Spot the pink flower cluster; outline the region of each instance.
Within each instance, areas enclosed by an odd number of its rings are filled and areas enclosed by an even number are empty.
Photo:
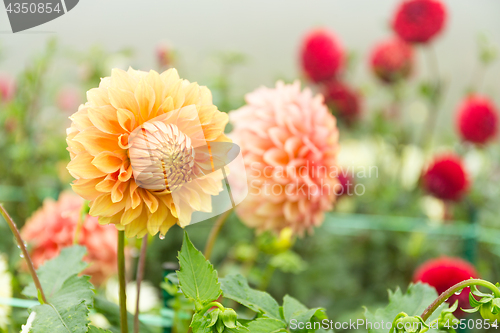
[[[73,245],[76,236],[77,243],[87,248],[88,254],[85,259],[90,264],[83,274],[91,275],[91,281],[96,285],[100,285],[117,272],[117,235],[114,226],[100,226],[96,218],[86,214],[81,220],[81,214],[84,200],[72,192],[62,192],[57,202],[47,198],[42,207],[32,215],[21,231],[22,237],[28,244],[30,248],[30,254],[35,266],[38,267],[48,260],[58,255],[63,248]]]

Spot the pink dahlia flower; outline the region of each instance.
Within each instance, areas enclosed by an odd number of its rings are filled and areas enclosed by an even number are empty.
[[[288,86],[279,81],[274,89],[263,87],[246,95],[246,105],[230,114],[230,118],[234,128],[232,138],[240,145],[247,170],[249,185],[249,196],[236,209],[238,214],[247,225],[260,231],[271,230],[277,232],[289,227],[297,234],[301,235],[322,223],[325,211],[332,210],[336,197],[336,189],[338,172],[336,162],[339,135],[335,117],[330,114],[321,95],[314,96],[310,89],[301,90],[300,81]]]
[[[47,199],[41,208],[33,214],[21,231],[22,236],[29,245],[32,259],[36,268],[48,260],[58,255],[63,248],[73,245],[75,235],[80,218],[84,200],[72,192],[63,192],[60,196],[58,201]],[[79,244],[87,248],[88,254],[85,260],[91,264],[83,273],[92,276],[91,281],[96,285],[100,285],[109,277],[117,272],[117,237],[115,228],[111,226],[99,226],[97,217],[86,215],[77,236]]]

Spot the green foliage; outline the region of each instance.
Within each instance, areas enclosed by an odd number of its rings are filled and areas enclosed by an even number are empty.
[[[258,333],[287,332],[288,326],[291,320],[304,323],[327,318],[322,308],[309,309],[290,296],[285,296],[282,308],[272,296],[265,292],[253,289],[249,285],[247,280],[241,275],[230,275],[220,280],[220,285],[217,273],[207,259],[194,247],[186,233],[184,239],[184,243],[179,254],[180,270],[177,274],[180,287],[186,297],[193,299],[196,303],[196,312],[193,316],[191,326],[193,333],[218,333],[245,332]],[[249,309],[257,313],[256,317],[249,321],[238,320],[237,314],[233,309],[227,308],[216,301],[221,295],[226,298],[237,302]],[[171,282],[176,282],[176,277],[172,275],[167,279]],[[292,330],[292,332],[314,332],[305,330]]]
[[[183,245],[179,253],[180,269],[177,275],[179,280],[181,289],[187,298],[194,300],[197,308],[201,308],[205,305],[217,299],[222,293],[218,280],[217,273],[211,264],[205,258],[202,253],[195,248],[188,237],[187,233],[185,233]]]
[[[231,275],[221,280],[221,284],[224,297],[231,299],[264,316],[270,318],[281,320],[282,318],[280,314],[280,308],[277,302],[268,293],[250,288],[247,281],[243,276],[238,274],[239,275]]]
[[[402,312],[411,316],[417,316],[421,314],[438,296],[434,288],[426,284],[419,283],[415,284],[411,284],[405,294],[398,288],[395,292],[389,291],[389,304],[384,308],[380,308],[373,313],[366,309],[365,314],[366,321],[371,323],[392,322]],[[448,306],[443,303],[430,318],[431,321],[437,318],[440,312]],[[387,333],[384,327],[377,329],[373,328],[369,329],[369,333]],[[428,332],[437,332],[437,330],[431,328]]]
[[[93,299],[93,295],[92,286],[87,276],[77,276],[87,266],[83,261],[83,257],[86,252],[85,248],[80,246],[75,246],[62,250],[59,256],[49,261],[43,266],[37,272],[48,303],[34,306],[30,309],[30,313],[36,313],[30,332],[34,333],[53,332],[84,333],[88,331],[89,318],[88,320],[89,309],[92,305]],[[32,297],[38,297],[38,292],[33,282],[23,292],[25,296]]]
[[[99,328],[93,327],[95,326],[89,326],[89,330],[88,333],[111,333],[111,331]]]

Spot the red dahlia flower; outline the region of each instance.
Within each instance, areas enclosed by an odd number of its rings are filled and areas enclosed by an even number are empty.
[[[440,257],[442,258],[432,259],[419,266],[415,272],[413,280],[416,282],[419,281],[426,283],[434,287],[439,295],[454,285],[465,280],[472,278],[478,278],[479,276],[474,266],[462,259],[458,258]],[[469,296],[470,288],[466,287],[459,295],[454,295],[449,298],[447,302],[451,305],[458,299],[459,303],[458,310],[453,313],[457,316],[463,316],[464,312],[459,309],[462,308],[470,308],[469,303]]]
[[[390,84],[409,77],[414,66],[413,49],[411,45],[398,38],[396,38],[382,42],[376,45],[371,54],[371,66],[373,71],[378,78],[384,82]]]
[[[349,123],[351,123],[359,118],[361,111],[359,94],[351,88],[343,83],[338,81],[332,81],[325,84],[323,94],[327,105],[328,105],[335,115]]]
[[[457,116],[457,121],[458,129],[462,138],[467,141],[478,144],[484,144],[496,136],[498,128],[498,113],[493,103],[488,98],[476,96],[470,96],[460,105]]]
[[[303,70],[311,81],[318,82],[328,80],[334,78],[344,63],[344,51],[337,38],[332,32],[325,29],[317,29],[308,33],[303,40],[301,48],[301,60]]]
[[[423,176],[423,185],[426,191],[438,198],[445,200],[459,201],[468,189],[469,185],[468,176],[462,162],[459,157],[451,154],[447,154],[436,158],[428,168]]]
[[[399,37],[408,42],[413,43],[425,43],[429,41],[439,33],[444,26],[446,17],[446,10],[444,5],[441,1],[435,0],[408,0],[401,3],[397,9],[392,24],[393,28]]]

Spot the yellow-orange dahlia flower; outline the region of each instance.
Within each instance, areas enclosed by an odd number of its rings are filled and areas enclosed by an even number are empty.
[[[279,81],[274,89],[263,87],[246,95],[246,105],[239,109],[230,113],[231,122],[235,128],[230,137],[240,145],[246,168],[249,185],[249,195],[236,209],[237,213],[247,225],[261,231],[269,230],[277,232],[287,228],[300,235],[321,224],[324,218],[324,212],[330,210],[335,202],[339,171],[335,160],[339,149],[338,140],[338,131],[335,117],[330,114],[321,95],[314,96],[309,88],[301,91],[300,82],[289,85]]]
[[[87,94],[87,103],[80,106],[78,112],[71,116],[72,124],[67,133],[67,141],[71,159],[67,169],[76,180],[72,185],[75,192],[90,201],[90,214],[98,217],[101,224],[115,224],[119,230],[125,230],[127,237],[142,237],[148,233],[155,236],[159,231],[162,236],[176,223],[182,227],[189,225],[193,211],[211,212],[211,197],[222,191],[221,173],[213,172],[213,158],[210,154],[210,144],[214,142],[231,142],[223,133],[229,117],[213,106],[211,93],[208,88],[180,79],[176,69],[170,69],[160,74],[154,71],[144,72],[131,69],[127,71],[114,69],[109,77],[103,78],[98,88],[91,89]]]

